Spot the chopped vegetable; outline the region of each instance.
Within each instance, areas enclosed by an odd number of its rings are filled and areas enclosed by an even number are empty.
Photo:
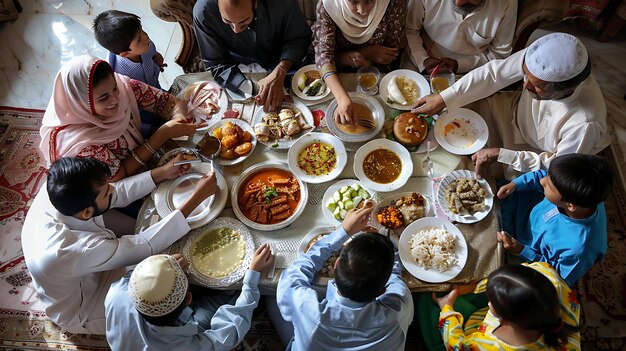
[[[271,201],[271,199],[278,196],[278,193],[274,187],[268,187],[264,194],[264,197],[267,203],[269,204]]]

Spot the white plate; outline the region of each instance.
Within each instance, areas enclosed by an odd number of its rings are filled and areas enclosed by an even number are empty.
[[[374,207],[372,213],[372,217],[375,219],[375,223],[382,228],[387,229],[384,227],[378,222],[377,215],[382,208],[394,205],[399,200],[403,197],[408,197],[414,192],[404,192],[402,193],[394,194],[387,197],[378,202]],[[431,201],[429,197],[422,194],[425,200],[425,217],[432,216],[434,215],[433,206],[431,205]],[[406,224],[396,229],[392,229],[392,230],[401,232],[406,226]]]
[[[473,214],[462,215],[456,214],[449,210],[445,202],[445,191],[449,184],[456,179],[461,178],[472,178],[476,179],[476,173],[468,170],[456,170],[447,174],[440,183],[437,193],[437,200],[441,208],[450,220],[462,223],[474,223],[479,221],[486,217],[493,207],[493,198],[494,196],[490,186],[484,179],[477,179],[482,188],[486,190],[485,203],[485,209]]]
[[[293,214],[288,218],[280,223],[272,224],[260,224],[249,219],[244,215],[239,206],[238,199],[238,194],[241,187],[248,179],[258,172],[268,169],[278,169],[293,175],[287,164],[277,161],[266,161],[254,165],[245,170],[235,181],[231,190],[231,204],[236,217],[246,225],[251,228],[262,231],[272,231],[286,227],[295,221],[303,212],[308,200],[308,189],[305,183],[300,179],[298,179],[300,190],[300,200]]]
[[[468,250],[466,241],[463,235],[459,229],[451,223],[443,219],[432,217],[426,217],[417,220],[406,227],[400,236],[398,249],[401,260],[406,270],[415,277],[423,281],[433,283],[440,283],[448,281],[457,276],[465,266],[468,255]],[[457,263],[444,272],[440,272],[433,268],[427,270],[417,264],[410,253],[409,241],[414,234],[422,230],[432,228],[441,228],[443,227],[456,237],[455,254],[457,259]]]
[[[194,118],[194,123],[198,124],[198,123],[202,122],[198,119],[202,118],[202,121],[206,122],[208,126],[201,128],[197,129],[197,131],[201,131],[206,130],[211,126],[222,119],[224,113],[228,107],[228,97],[225,91],[218,85],[214,82],[210,81],[206,83],[211,85],[218,89],[222,90],[219,96],[218,105],[219,103],[219,110],[213,114],[211,118],[207,120],[201,117],[203,115],[196,110],[191,113]],[[200,81],[191,84],[180,92],[177,97],[188,101],[189,95],[192,93],[185,94],[189,89],[193,90],[192,86],[195,87],[199,84],[204,83],[204,81]]]
[[[358,179],[363,183],[365,187],[381,192],[389,192],[397,189],[405,185],[411,175],[413,170],[413,166],[410,154],[406,148],[399,143],[386,139],[377,139],[367,143],[357,150],[354,160],[354,172]],[[390,183],[384,184],[375,182],[371,180],[364,174],[363,163],[367,155],[378,149],[386,149],[395,153],[400,159],[402,163],[402,169],[400,174],[397,179]]]
[[[411,79],[416,82],[419,89],[418,99],[415,102],[430,93],[430,86],[427,80],[420,74],[411,70],[402,69],[393,71],[385,75],[382,79],[379,86],[380,91],[380,95],[383,101],[390,107],[394,109],[407,111],[411,109],[414,104],[410,104],[404,105],[394,102],[389,102],[388,99],[389,93],[388,89],[388,85],[392,77],[397,76],[404,76]]]
[[[191,216],[187,218],[187,222],[192,229],[204,226],[219,215],[224,208],[228,197],[228,186],[224,177],[218,170],[215,170],[217,185],[216,193],[204,201],[213,201],[208,208],[200,214],[195,216]],[[176,182],[185,176],[173,180],[169,180],[161,182],[154,193],[154,201],[157,212],[162,219],[173,211],[170,206],[171,202],[167,200],[170,189]],[[207,163],[201,163],[199,164],[193,164],[188,175],[194,175],[194,179],[198,179],[204,174],[208,173],[211,166]]]
[[[474,153],[483,148],[488,140],[489,134],[488,126],[482,117],[474,111],[463,108],[459,108],[443,112],[436,121],[434,127],[436,139],[443,148],[451,153],[459,155],[469,155]],[[445,127],[449,124],[455,122],[459,123],[460,127],[456,127],[446,134]]]
[[[252,135],[252,142],[251,140],[252,147],[251,151],[247,154],[239,157],[233,160],[227,160],[220,157],[215,157],[215,162],[223,166],[229,166],[241,163],[253,153],[255,148],[257,144],[257,139],[255,135],[252,127],[246,122],[242,120],[238,119],[229,118],[227,119],[223,119],[213,125],[207,130],[206,134],[213,135],[214,130],[223,126],[228,122],[232,122],[232,123],[241,127],[244,132],[247,131]]]
[[[322,206],[323,213],[329,223],[336,226],[340,225],[341,223],[339,220],[335,219],[333,213],[325,206],[327,202],[333,195],[337,191],[341,188],[345,186],[350,186],[356,183],[366,190],[370,195],[370,199],[374,198],[375,193],[362,184],[363,183],[359,181],[354,179],[343,179],[330,186],[323,195],[321,207]]]
[[[317,96],[310,96],[303,94],[300,90],[298,86],[298,77],[302,74],[309,71],[318,71],[318,70],[315,64],[311,64],[303,67],[298,70],[294,75],[291,82],[291,90],[298,98],[307,102],[318,102],[322,100],[328,96],[330,92],[330,88],[326,85],[326,90],[324,94]]]
[[[315,126],[313,116],[309,108],[300,101],[293,101],[295,103],[283,102],[281,109],[286,108],[299,110],[307,123],[312,127],[293,136],[292,139],[286,139],[282,138],[277,141],[278,146],[274,147],[274,139],[271,139],[266,142],[260,141],[259,142],[271,148],[280,149],[289,149],[299,138],[313,130]],[[253,117],[251,125],[253,128],[258,123],[262,121],[262,117],[266,114],[261,107],[259,108]],[[277,112],[280,112],[280,108]]]
[[[183,255],[190,263],[188,269],[189,273],[197,280],[201,282],[206,286],[217,287],[227,287],[242,279],[249,266],[255,250],[254,241],[252,236],[247,227],[237,220],[229,217],[222,217],[216,219],[212,222],[204,227],[193,230],[184,237]],[[192,247],[195,240],[207,233],[220,228],[231,228],[237,230],[245,242],[246,248],[243,260],[239,268],[227,276],[219,278],[210,277],[203,274],[194,266],[192,259]]]
[[[301,241],[298,250],[298,255],[303,255],[310,241],[320,235],[327,235],[333,232],[337,228],[332,226],[325,226],[321,227],[318,227],[314,229],[305,236]],[[329,281],[334,278],[322,274],[318,271],[316,272],[312,283],[318,285],[326,286]]]
[[[340,175],[347,163],[347,153],[343,144],[338,138],[326,133],[310,133],[300,138],[289,150],[288,155],[288,163],[289,167],[296,177],[307,183],[323,183],[334,179]],[[316,176],[307,174],[305,171],[298,166],[298,156],[305,148],[315,142],[320,142],[328,144],[334,148],[336,156],[336,163],[334,169],[328,174]]]
[[[363,93],[355,92],[350,92],[349,95],[351,99],[354,103],[359,103],[367,107],[371,111],[375,125],[376,126],[367,133],[357,134],[350,134],[343,131],[338,127],[333,117],[337,106],[337,101],[336,99],[331,102],[328,107],[325,114],[325,120],[330,132],[342,141],[351,142],[363,142],[368,141],[377,136],[384,126],[385,120],[385,113],[381,105],[375,97]]]

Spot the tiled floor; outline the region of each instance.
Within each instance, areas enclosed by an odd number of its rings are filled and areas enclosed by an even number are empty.
[[[99,46],[93,37],[91,26],[94,16],[103,11],[112,8],[137,14],[141,17],[144,28],[154,42],[158,51],[162,53],[168,66],[161,76],[161,86],[169,87],[177,75],[182,74],[182,69],[173,62],[180,46],[181,33],[177,24],[165,22],[156,17],[151,11],[148,0],[75,0],[71,1],[49,0],[21,1],[24,9],[16,21],[0,23],[0,105],[45,109],[49,100],[55,75],[59,68],[73,56],[87,53],[104,58],[107,54],[106,50]],[[626,101],[623,96],[626,92],[626,29],[619,38],[609,43],[600,43],[595,40],[595,34],[584,33],[566,24],[561,24],[549,30],[566,31],[578,35],[588,48],[592,58],[594,72],[602,88],[609,113],[617,123],[616,132],[619,138],[622,150],[626,151]],[[548,32],[540,29],[536,34],[541,35]]]

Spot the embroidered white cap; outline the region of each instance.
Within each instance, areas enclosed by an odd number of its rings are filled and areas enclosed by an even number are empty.
[[[539,38],[533,42],[527,49],[525,53],[525,63],[527,68],[533,75],[542,80],[548,82],[562,82],[574,77],[583,71],[587,64],[588,60],[588,54],[586,48],[580,40],[572,35],[564,33],[552,33]]]
[[[188,290],[188,281],[186,276],[179,264],[172,256],[166,255],[155,255],[145,259],[138,264],[132,273],[129,282],[129,293],[134,307],[142,314],[153,317],[160,317],[172,312],[183,302]]]

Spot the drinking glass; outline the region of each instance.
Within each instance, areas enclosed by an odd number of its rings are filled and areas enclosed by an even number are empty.
[[[380,77],[380,72],[376,67],[372,66],[362,66],[357,72],[358,84],[357,91],[365,93],[371,95],[375,95],[378,91],[378,84]]]
[[[430,78],[430,82],[431,88],[433,93],[437,94],[441,92],[446,89],[454,83],[456,78],[454,73],[450,70],[445,68],[436,69]]]

